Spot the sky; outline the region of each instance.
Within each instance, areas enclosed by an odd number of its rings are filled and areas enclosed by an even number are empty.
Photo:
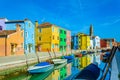
[[[6,18],[9,20],[22,20],[26,18],[30,19],[33,23],[37,20],[39,23],[40,24],[44,22],[49,22],[58,26],[71,30],[72,34],[74,34],[78,32],[89,34],[89,28],[91,23],[93,26],[94,32],[94,36],[100,36],[100,38],[114,38],[118,41],[120,41],[120,0],[0,0],[0,18]]]

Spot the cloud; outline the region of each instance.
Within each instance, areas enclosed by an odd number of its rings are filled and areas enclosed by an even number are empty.
[[[117,19],[114,21],[113,22],[109,22],[101,24],[103,26],[107,26],[115,24],[119,22],[120,22],[120,18],[118,19]]]

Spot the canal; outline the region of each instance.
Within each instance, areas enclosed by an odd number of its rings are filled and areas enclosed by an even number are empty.
[[[72,80],[73,77],[88,65],[91,63],[96,62],[99,64],[100,64],[100,53],[95,53],[91,54],[88,54],[81,57],[75,57],[74,55],[74,60],[72,60],[72,62],[62,64],[60,67],[56,66],[53,67],[55,68],[47,72],[39,74],[33,74],[35,75],[29,74],[27,71],[26,73],[26,69],[25,69],[21,71],[17,71],[14,73],[13,74],[4,76],[3,80]]]

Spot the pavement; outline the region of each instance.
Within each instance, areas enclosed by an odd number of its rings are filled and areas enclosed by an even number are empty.
[[[39,61],[38,60],[37,55],[34,53],[28,53],[30,54],[22,55],[16,55],[10,56],[0,57],[0,70],[7,69],[11,67],[18,66],[25,64],[26,64],[26,59],[28,63],[29,64],[35,62]],[[37,53],[40,61],[43,61],[51,58],[49,53],[47,52],[39,52]],[[64,54],[59,52],[58,52],[56,53],[55,53],[57,57],[59,57],[63,55]],[[50,52],[53,59],[55,56],[53,52],[52,52]],[[65,56],[67,54],[65,53],[64,53]]]

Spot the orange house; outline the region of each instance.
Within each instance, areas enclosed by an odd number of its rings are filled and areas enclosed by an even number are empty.
[[[24,53],[24,46],[23,48],[24,44],[23,46],[24,42],[24,38],[23,33],[25,31],[21,30],[21,29],[19,24],[16,24],[16,28],[17,26],[16,30],[6,30],[0,31],[0,56],[4,56],[19,55],[23,55]]]

